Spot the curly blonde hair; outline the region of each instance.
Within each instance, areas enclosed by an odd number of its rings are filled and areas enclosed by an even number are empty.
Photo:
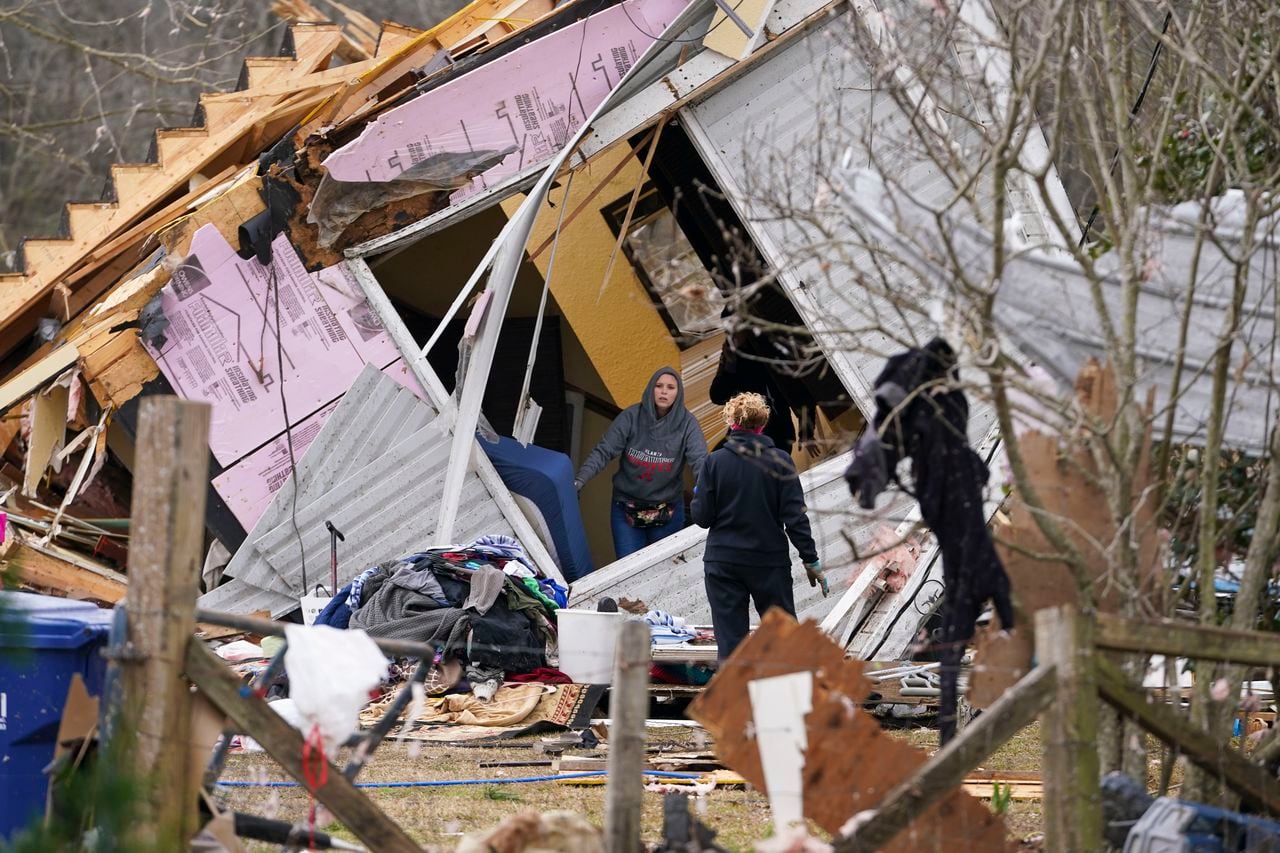
[[[725,423],[731,427],[736,426],[746,429],[757,429],[764,426],[769,419],[770,409],[764,397],[758,393],[750,392],[744,392],[734,396],[724,405],[723,412]]]

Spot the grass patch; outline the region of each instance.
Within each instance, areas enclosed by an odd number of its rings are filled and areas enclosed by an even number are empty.
[[[483,789],[484,798],[488,800],[504,802],[523,802],[520,796],[511,790],[496,786],[488,786]]]
[[[385,743],[359,778],[360,782],[478,779],[477,786],[365,789],[370,798],[417,841],[432,850],[451,850],[465,833],[491,828],[508,815],[524,809],[572,811],[601,827],[604,819],[605,786],[568,786],[553,782],[497,784],[496,779],[548,775],[551,767],[479,767],[481,763],[540,760],[546,757],[531,749],[536,737],[492,747],[471,748]],[[734,851],[751,851],[754,842],[772,835],[772,823],[766,798],[755,790],[719,789],[694,804],[694,813],[718,833],[717,842]],[[309,800],[303,789],[232,788],[218,792],[224,806],[290,821],[305,821]],[[1016,735],[982,766],[988,770],[1040,771],[1039,729],[1035,724]],[[227,780],[285,780],[289,778],[265,754],[231,755],[223,778]],[[1004,816],[1011,841],[1041,832],[1042,817],[1039,801],[1009,801]],[[674,750],[707,749],[704,733],[694,729],[650,729],[648,744]],[[644,838],[650,843],[661,839],[662,794],[645,793],[642,820]],[[932,753],[938,744],[936,730],[919,729],[888,732]],[[339,837],[355,840],[349,831],[338,824],[323,828]],[[273,851],[279,848],[268,845],[248,846],[253,851]]]

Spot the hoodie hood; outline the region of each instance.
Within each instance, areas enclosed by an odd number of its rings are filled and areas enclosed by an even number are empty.
[[[680,373],[672,367],[664,367],[656,370],[648,382],[640,403],[640,420],[645,428],[656,433],[668,433],[674,431],[683,431],[686,419],[693,417],[684,404],[684,387]],[[673,375],[677,385],[677,393],[670,410],[665,417],[659,419],[654,396],[654,388],[659,378],[664,375]]]

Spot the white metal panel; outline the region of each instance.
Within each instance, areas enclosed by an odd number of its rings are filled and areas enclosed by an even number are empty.
[[[856,13],[850,10],[831,19],[731,84],[681,112],[681,121],[790,296],[835,370],[865,413],[870,414],[870,382],[887,356],[901,349],[904,341],[924,342],[936,332],[927,312],[927,295],[908,270],[886,270],[891,291],[917,304],[906,312],[870,295],[857,276],[875,268],[873,259],[831,198],[825,178],[842,162],[876,163],[879,169],[890,170],[919,197],[942,203],[954,193],[951,179],[912,145],[911,119],[885,93],[877,93],[874,77],[850,49]],[[962,151],[969,134],[964,121],[949,124],[955,145]]]
[[[907,342],[922,342],[937,331],[925,313],[908,314],[869,294],[858,282],[860,269],[875,262],[830,197],[825,179],[840,163],[874,163],[890,171],[917,196],[941,205],[955,192],[949,177],[911,147],[911,118],[886,96],[877,97],[872,75],[846,50],[855,13],[851,10],[826,22],[695,105],[681,111],[681,121],[758,246],[777,273],[825,355],[865,414],[872,412],[872,381],[886,358]],[[623,594],[698,620],[709,611],[700,582],[704,532],[689,530],[588,577],[574,589],[576,602],[589,603],[607,594]],[[862,566],[852,561],[849,537],[863,550],[885,521],[860,524],[841,473],[848,457],[809,471],[805,490],[833,590],[847,589]],[[921,559],[904,590],[880,597],[855,640],[856,647],[899,655],[929,611],[917,598],[942,574],[936,548]],[[800,570],[795,569],[797,611],[802,619],[823,619],[839,599],[815,597]],[[891,268],[886,275],[892,289],[924,307],[931,296],[909,270]],[[969,433],[989,446],[990,413],[977,406]],[[908,498],[895,493],[892,521],[900,521],[910,505]],[[968,141],[963,121],[947,124],[958,146]],[[862,613],[872,604],[866,600],[857,606]]]
[[[792,574],[798,617],[821,622],[863,567],[863,561],[855,559],[853,546],[866,553],[877,533],[887,528],[890,532],[901,522],[910,505],[902,494],[887,496],[873,515],[855,509],[842,475],[849,462],[848,453],[815,467],[801,475],[814,537],[833,593],[824,599],[818,589],[810,587],[798,558],[793,554]],[[603,597],[626,597],[643,601],[650,607],[665,610],[699,624],[710,624],[710,612],[703,580],[703,558],[707,530],[692,526],[666,539],[600,569],[572,585],[571,606],[591,607]]]
[[[391,379],[373,368],[366,368],[329,418],[298,467],[299,492],[295,507],[291,485],[286,484],[227,568],[233,580],[201,597],[201,606],[244,613],[266,608],[276,617],[293,609],[304,590],[300,538],[305,549],[308,586],[329,582],[329,535],[324,523],[331,520],[347,538],[339,546],[339,587],[373,564],[444,544],[435,539],[435,526],[451,437],[431,421],[431,409]],[[522,538],[504,516],[499,498],[473,470],[463,482],[458,539],[463,542],[494,533]]]

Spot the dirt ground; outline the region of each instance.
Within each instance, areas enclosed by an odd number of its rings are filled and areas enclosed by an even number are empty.
[[[495,747],[452,747],[386,743],[358,779],[363,782],[482,779],[494,782],[455,787],[366,789],[372,799],[416,840],[434,850],[451,850],[463,834],[492,827],[509,814],[524,809],[573,811],[602,826],[605,786],[574,786],[553,782],[510,784],[503,779],[550,774],[550,767],[480,768],[481,763],[542,760],[548,758],[534,751],[535,737]],[[770,836],[772,827],[766,798],[753,789],[717,789],[694,806],[701,819],[718,833],[717,842],[733,851],[750,851],[754,841]],[[308,807],[307,794],[296,788],[222,788],[220,796],[225,805],[249,812],[296,821],[304,820]],[[983,766],[987,770],[1039,771],[1040,751],[1038,729],[1033,725],[1014,737]],[[231,755],[223,780],[284,781],[289,778],[267,756],[260,754]],[[1040,801],[1013,801],[1005,814],[1010,840],[1021,841],[1041,832]],[[679,750],[707,748],[705,737],[690,729],[665,728],[648,730],[648,744]],[[645,840],[653,844],[661,839],[662,794],[646,792],[643,815]],[[892,733],[931,751],[937,744],[937,731],[919,729]],[[320,828],[353,841],[354,837],[337,822]],[[263,844],[255,850],[279,849]]]

